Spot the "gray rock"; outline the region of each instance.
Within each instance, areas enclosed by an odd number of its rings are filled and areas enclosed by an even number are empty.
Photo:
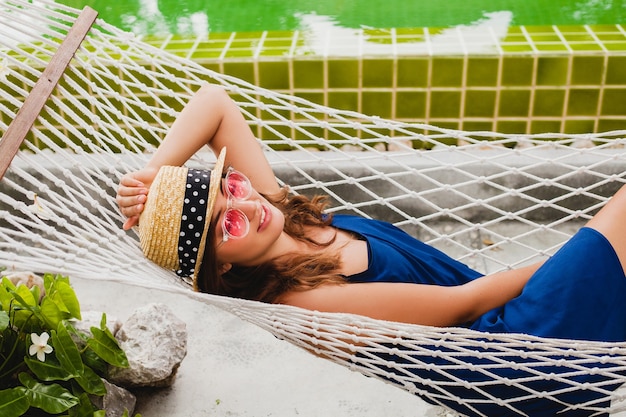
[[[122,417],[127,410],[129,417],[133,415],[136,403],[136,398],[132,393],[105,380],[103,381],[108,392],[103,396],[90,396],[91,402],[102,410],[105,410],[105,417]]]
[[[173,382],[178,369],[187,352],[187,335],[186,324],[175,316],[167,305],[154,303],[138,309],[122,325],[115,337],[127,356],[129,363],[129,368],[111,368],[108,380],[124,387],[161,387],[170,386]]]

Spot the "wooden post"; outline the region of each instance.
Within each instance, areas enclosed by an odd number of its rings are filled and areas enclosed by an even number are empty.
[[[78,48],[93,24],[98,14],[96,11],[87,6],[82,11],[73,25],[57,51],[52,58],[39,79],[19,110],[15,118],[10,124],[0,142],[0,180],[1,180],[23,141],[61,77]]]

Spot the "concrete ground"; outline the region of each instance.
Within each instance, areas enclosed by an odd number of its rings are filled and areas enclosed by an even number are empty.
[[[451,417],[455,414],[433,406],[401,389],[375,379],[371,379],[323,359],[318,358],[286,342],[277,339],[267,332],[216,307],[178,295],[111,282],[73,279],[72,283],[81,304],[82,311],[106,312],[109,323],[116,319],[123,321],[137,308],[153,302],[167,304],[179,318],[186,322],[188,331],[188,354],[182,363],[172,387],[136,393],[138,398],[136,412],[145,417],[271,417]],[[626,410],[612,415],[612,417],[626,417]]]

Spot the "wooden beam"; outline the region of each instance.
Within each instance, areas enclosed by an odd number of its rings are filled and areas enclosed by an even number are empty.
[[[2,179],[23,141],[64,72],[87,33],[91,28],[98,14],[96,11],[87,6],[82,11],[73,25],[57,51],[53,56],[39,79],[26,99],[0,141],[0,180]]]

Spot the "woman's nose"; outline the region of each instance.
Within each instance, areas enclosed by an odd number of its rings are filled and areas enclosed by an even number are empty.
[[[231,203],[230,207],[237,209],[243,212],[249,220],[253,219],[258,211],[259,207],[259,202],[255,200],[231,200]]]

